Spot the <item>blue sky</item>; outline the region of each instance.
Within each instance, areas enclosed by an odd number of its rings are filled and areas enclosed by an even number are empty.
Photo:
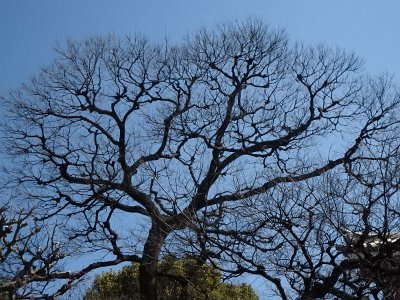
[[[139,32],[154,40],[167,38],[175,40],[203,25],[210,27],[223,20],[236,19],[240,20],[247,17],[258,17],[276,27],[285,28],[292,40],[301,41],[308,43],[323,43],[333,46],[338,46],[355,53],[366,60],[366,70],[371,73],[387,72],[396,73],[400,68],[400,17],[400,2],[393,0],[380,1],[364,0],[344,0],[340,1],[322,0],[282,0],[278,1],[266,0],[199,0],[195,1],[185,0],[72,0],[65,1],[57,0],[0,0],[0,95],[4,95],[10,88],[15,88],[50,61],[54,54],[53,50],[57,42],[63,42],[66,38],[81,39],[87,36],[114,33],[121,35]]]
[[[67,38],[80,39],[94,35],[113,33],[120,35],[141,33],[154,41],[165,39],[177,40],[201,26],[211,27],[219,22],[233,19],[240,20],[249,17],[256,17],[278,28],[285,28],[291,40],[314,44],[321,43],[334,47],[338,46],[350,52],[354,52],[365,60],[366,72],[376,74],[387,72],[394,74],[395,78],[400,80],[400,1],[394,0],[249,0],[129,0],[0,0],[0,97],[15,88],[34,74],[43,66],[49,63],[54,56],[54,48],[58,42],[63,43]]]

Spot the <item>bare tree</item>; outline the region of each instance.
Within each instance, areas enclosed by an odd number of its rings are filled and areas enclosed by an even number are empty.
[[[357,153],[359,158],[317,178],[282,186],[257,197],[225,209],[232,218],[219,218],[217,222],[203,223],[206,227],[200,239],[203,244],[203,248],[214,254],[214,260],[219,262],[223,261],[224,271],[233,274],[251,273],[265,278],[271,295],[277,295],[284,299],[397,299],[399,295],[400,228],[399,219],[399,147],[393,133],[389,136],[375,137],[374,141]]]
[[[338,230],[331,234],[319,209],[330,207],[321,199],[314,199],[312,191],[317,182],[340,170],[348,170],[345,176],[354,178],[351,167],[359,161],[380,161],[380,149],[377,141],[397,127],[398,98],[388,81],[368,79],[360,75],[361,63],[355,56],[321,46],[311,47],[290,44],[282,31],[275,31],[258,21],[224,24],[213,31],[202,29],[177,45],[153,45],[140,36],[121,40],[114,37],[94,38],[81,42],[70,42],[58,51],[58,58],[22,89],[4,100],[9,117],[5,126],[11,152],[21,163],[16,175],[19,184],[29,191],[27,198],[43,211],[39,219],[50,224],[63,224],[58,232],[76,248],[68,252],[78,256],[88,252],[94,260],[78,270],[70,272],[45,271],[48,280],[64,279],[65,283],[52,290],[51,297],[63,294],[78,280],[94,269],[129,261],[138,262],[141,299],[157,299],[157,263],[162,252],[194,251],[205,259],[230,260],[236,267],[229,270],[234,273],[254,272],[269,280],[284,300],[292,297],[284,291],[288,283],[292,288],[291,293],[303,295],[304,299],[317,296],[316,271],[325,268],[324,260],[317,267],[311,259],[317,251],[335,260],[339,254],[330,252],[338,238]],[[268,260],[255,261],[251,254],[268,253]],[[323,239],[319,245],[304,243],[313,236]],[[284,269],[291,272],[285,284],[281,279]],[[290,268],[280,265],[281,257],[286,257]],[[372,145],[376,148],[371,155],[364,154]],[[302,271],[295,271],[297,261]]]
[[[43,222],[35,218],[35,212],[33,209],[27,210],[19,208],[14,208],[10,205],[4,206],[0,209],[0,294],[2,298],[7,299],[23,298],[30,299],[35,295],[45,295],[50,283],[50,278],[55,278],[57,273],[61,274],[58,263],[68,254],[62,251],[63,245],[56,239],[56,227],[51,230],[43,226]]]

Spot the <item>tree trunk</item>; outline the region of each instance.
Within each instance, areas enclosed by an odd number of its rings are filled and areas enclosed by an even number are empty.
[[[167,234],[164,232],[162,230],[157,222],[153,222],[152,226],[149,232],[147,240],[144,246],[142,261],[139,268],[139,282],[140,294],[141,300],[158,300],[157,285],[157,265],[159,258],[160,252],[164,241]]]

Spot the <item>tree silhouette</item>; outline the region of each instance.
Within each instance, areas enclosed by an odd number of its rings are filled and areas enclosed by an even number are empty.
[[[359,289],[348,278],[358,266],[347,260],[334,245],[343,243],[343,230],[389,232],[385,222],[370,223],[368,213],[362,213],[360,207],[372,208],[385,197],[395,197],[398,185],[381,191],[389,179],[396,182],[396,176],[388,177],[387,173],[396,163],[398,139],[393,133],[397,131],[399,98],[395,88],[388,77],[372,79],[360,74],[362,62],[353,55],[322,46],[310,47],[291,44],[283,32],[274,30],[256,19],[241,23],[228,23],[211,30],[201,29],[178,44],[153,44],[141,37],[119,39],[113,36],[92,38],[81,42],[69,42],[58,51],[58,57],[28,84],[2,101],[8,110],[5,134],[9,146],[7,150],[14,157],[16,168],[13,174],[18,187],[27,191],[24,200],[41,209],[39,219],[63,238],[69,254],[57,263],[68,265],[70,261],[89,253],[92,260],[79,270],[45,269],[41,280],[62,282],[50,291],[49,298],[63,294],[92,270],[129,261],[139,264],[139,287],[142,299],[157,300],[158,262],[165,253],[196,256],[201,260],[215,261],[225,275],[256,274],[266,279],[268,290],[284,299],[297,298],[347,297],[351,299],[370,290],[371,282],[360,283]],[[377,210],[397,211],[385,201]],[[39,291],[31,297],[43,297],[43,292]],[[372,196],[365,198],[369,188]],[[394,224],[389,230],[398,230]]]

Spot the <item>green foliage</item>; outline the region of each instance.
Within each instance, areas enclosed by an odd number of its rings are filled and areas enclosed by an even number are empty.
[[[159,264],[159,274],[158,292],[160,300],[175,300],[179,299],[202,300],[258,300],[258,297],[250,285],[244,283],[237,285],[222,282],[221,275],[219,271],[209,265],[201,263],[195,259],[190,258],[184,259],[177,259],[168,255]],[[84,299],[87,300],[139,300],[139,285],[138,281],[139,269],[138,263],[130,266],[125,266],[119,271],[109,271],[97,276],[96,277],[92,286],[87,293]]]
[[[123,267],[120,271],[111,271],[105,272],[101,275],[97,275],[91,288],[87,293],[84,299],[86,300],[113,299],[120,299],[133,300],[139,299],[139,295],[138,272],[138,264],[132,264],[131,266],[127,266]]]

